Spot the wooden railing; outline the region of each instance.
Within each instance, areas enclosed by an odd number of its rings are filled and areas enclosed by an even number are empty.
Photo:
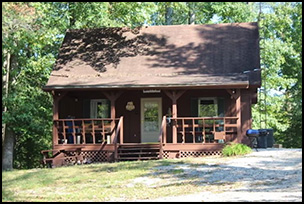
[[[113,143],[113,139],[119,118],[112,119],[110,118],[104,118],[100,119],[64,119],[54,120],[55,131],[54,135],[55,139],[55,145],[76,144],[100,144],[105,143],[109,144]]]
[[[123,144],[123,117],[113,119],[109,118],[95,119],[64,119],[54,120],[55,131],[54,136],[55,145],[78,144],[117,144],[119,136],[119,143]],[[207,143],[220,142],[218,141],[214,141],[214,132],[224,132],[225,135],[233,134],[237,134],[237,123],[238,117],[184,117],[170,118],[164,116],[162,120],[161,129],[159,135],[159,140],[161,147],[168,142],[167,127],[176,128],[176,135],[172,134],[172,141],[176,141],[178,143]],[[169,119],[170,123],[166,120]]]
[[[161,128],[159,136],[160,150],[160,159],[162,159],[163,151],[163,144],[166,143],[166,132],[167,120],[166,116],[163,116],[162,122],[161,124]]]
[[[118,133],[120,136],[120,144],[123,144],[123,116],[121,116],[118,123],[115,136],[113,141],[114,147],[114,160],[117,161],[118,155],[118,144],[117,146],[118,140]]]
[[[175,137],[180,137],[176,139],[177,143],[209,143],[220,142],[215,140],[214,135],[215,132],[223,132],[223,135],[237,134],[237,123],[238,117],[179,117],[175,118],[171,118],[171,126],[177,129]],[[224,141],[219,141],[222,142]]]

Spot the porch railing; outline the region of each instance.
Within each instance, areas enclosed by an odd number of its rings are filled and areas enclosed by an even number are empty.
[[[179,117],[170,119],[170,127],[176,128],[176,135],[172,135],[172,137],[177,137],[176,139],[172,138],[173,141],[177,141],[177,143],[214,143],[218,142],[220,143],[225,141],[221,140],[217,140],[215,137],[215,133],[221,132],[224,136],[233,134],[237,134],[237,123],[238,117]]]
[[[54,141],[56,145],[75,144],[100,144],[105,143],[109,144],[113,143],[114,138],[116,129],[118,124],[119,118],[112,119],[110,118],[103,118],[101,119],[62,119],[54,120],[55,131],[54,135],[55,139]]]
[[[223,142],[214,138],[215,132],[222,132],[226,135],[237,134],[237,123],[238,117],[183,117],[171,118],[164,116],[162,120],[161,129],[159,135],[159,141],[162,149],[163,144],[170,143],[188,143],[206,143]],[[54,145],[77,144],[118,144],[118,136],[119,138],[119,143],[123,144],[123,117],[113,119],[109,118],[95,119],[64,119],[54,120],[55,131],[54,136]],[[170,128],[173,130],[175,127],[176,131],[172,131],[172,137],[170,135]],[[170,142],[170,137],[172,141]]]

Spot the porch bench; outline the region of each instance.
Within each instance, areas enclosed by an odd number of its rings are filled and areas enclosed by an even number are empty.
[[[45,165],[52,165],[53,161],[56,160],[62,160],[69,159],[69,158],[76,161],[77,163],[78,159],[82,164],[83,160],[83,156],[81,154],[80,156],[81,149],[85,146],[80,146],[82,147],[69,147],[64,149],[56,150],[42,150],[41,153],[43,154],[43,158],[41,161],[42,164]],[[67,153],[69,152],[77,152],[77,154],[73,156],[68,156],[61,158],[55,158],[62,153]],[[51,151],[53,155],[51,156],[50,156],[49,152],[50,154]],[[54,153],[55,151],[55,155]]]
[[[42,162],[43,165],[46,165],[47,163],[47,161],[52,161],[54,157],[58,156],[61,152],[57,150],[42,150],[41,153],[43,154],[43,158],[41,162]],[[52,152],[52,156],[50,156],[50,154],[48,153]],[[55,155],[54,153],[55,151]]]
[[[62,163],[67,164],[66,161],[66,160],[70,159],[74,164],[78,162],[79,160],[82,165],[83,163],[83,156],[80,156],[76,155],[74,156],[70,156],[59,158],[48,158],[44,159],[44,165],[49,165],[47,166],[51,168],[52,167],[53,167],[54,160],[58,161],[62,161]]]
[[[76,155],[63,157],[66,159],[68,157],[74,158],[76,161],[76,163],[79,159],[82,164],[83,160],[83,156],[81,155],[80,154],[83,147],[84,149],[84,146],[80,146],[82,147],[71,147],[63,149],[60,150],[61,153],[69,154],[71,152],[76,152]]]

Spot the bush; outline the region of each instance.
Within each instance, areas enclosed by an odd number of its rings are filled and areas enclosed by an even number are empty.
[[[227,157],[232,156],[240,155],[244,155],[252,152],[252,149],[246,145],[237,143],[229,143],[223,148],[222,153],[222,155]]]

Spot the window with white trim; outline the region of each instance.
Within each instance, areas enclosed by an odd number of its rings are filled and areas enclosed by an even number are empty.
[[[214,117],[218,116],[218,102],[217,98],[199,98],[198,101],[198,116],[201,117]]]

